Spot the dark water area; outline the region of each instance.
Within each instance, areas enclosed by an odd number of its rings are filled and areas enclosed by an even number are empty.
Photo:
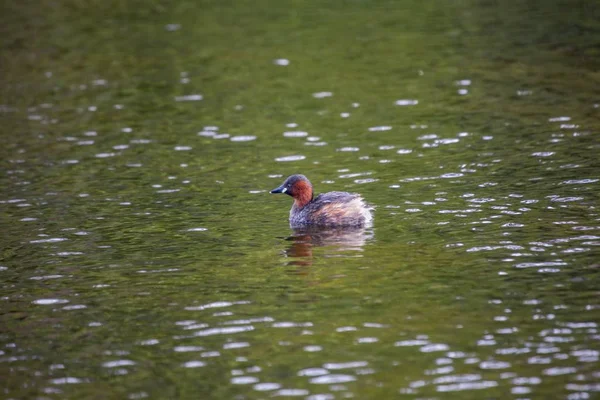
[[[5,399],[264,399],[274,397],[309,399],[594,399],[600,393],[600,160],[600,4],[592,1],[236,1],[70,1],[4,2],[0,16],[0,140],[0,392]],[[317,193],[340,190],[360,193],[376,208],[373,228],[292,231],[287,222],[291,198],[268,193],[294,172],[309,176]]]

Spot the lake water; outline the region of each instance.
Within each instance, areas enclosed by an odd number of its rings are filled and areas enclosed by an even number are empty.
[[[600,5],[591,1],[304,1],[68,1],[7,4],[0,18],[3,28],[0,86],[0,200],[2,231],[0,245],[0,390],[6,399],[233,399],[300,398],[309,400],[418,398],[423,399],[539,398],[593,399],[600,393],[600,157]],[[318,192],[341,190],[361,193],[376,208],[374,227],[361,231],[293,232],[287,222],[291,198],[267,193],[294,172],[308,175]]]

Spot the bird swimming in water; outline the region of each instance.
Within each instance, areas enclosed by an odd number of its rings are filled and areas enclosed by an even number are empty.
[[[269,193],[285,193],[295,199],[290,212],[289,221],[291,228],[316,226],[323,227],[365,227],[371,225],[373,218],[371,213],[372,207],[368,206],[360,194],[335,191],[321,194],[313,199],[313,188],[311,183],[304,175],[296,174],[288,177],[282,185],[274,189]]]

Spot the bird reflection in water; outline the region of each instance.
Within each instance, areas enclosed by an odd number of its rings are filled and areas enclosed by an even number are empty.
[[[293,230],[293,234],[285,239],[290,244],[284,252],[287,257],[292,258],[286,265],[305,266],[310,266],[313,262],[313,247],[326,247],[326,251],[322,252],[324,257],[361,257],[355,252],[362,252],[364,246],[368,241],[373,239],[374,235],[372,228],[356,227],[330,228],[297,228]]]

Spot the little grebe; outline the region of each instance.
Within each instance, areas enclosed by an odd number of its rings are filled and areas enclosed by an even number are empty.
[[[372,207],[368,206],[359,194],[344,192],[328,192],[313,198],[313,189],[309,180],[303,175],[296,174],[288,177],[282,185],[269,193],[286,193],[295,199],[290,212],[289,220],[291,228],[307,226],[342,227],[359,227],[370,226],[372,222]]]

